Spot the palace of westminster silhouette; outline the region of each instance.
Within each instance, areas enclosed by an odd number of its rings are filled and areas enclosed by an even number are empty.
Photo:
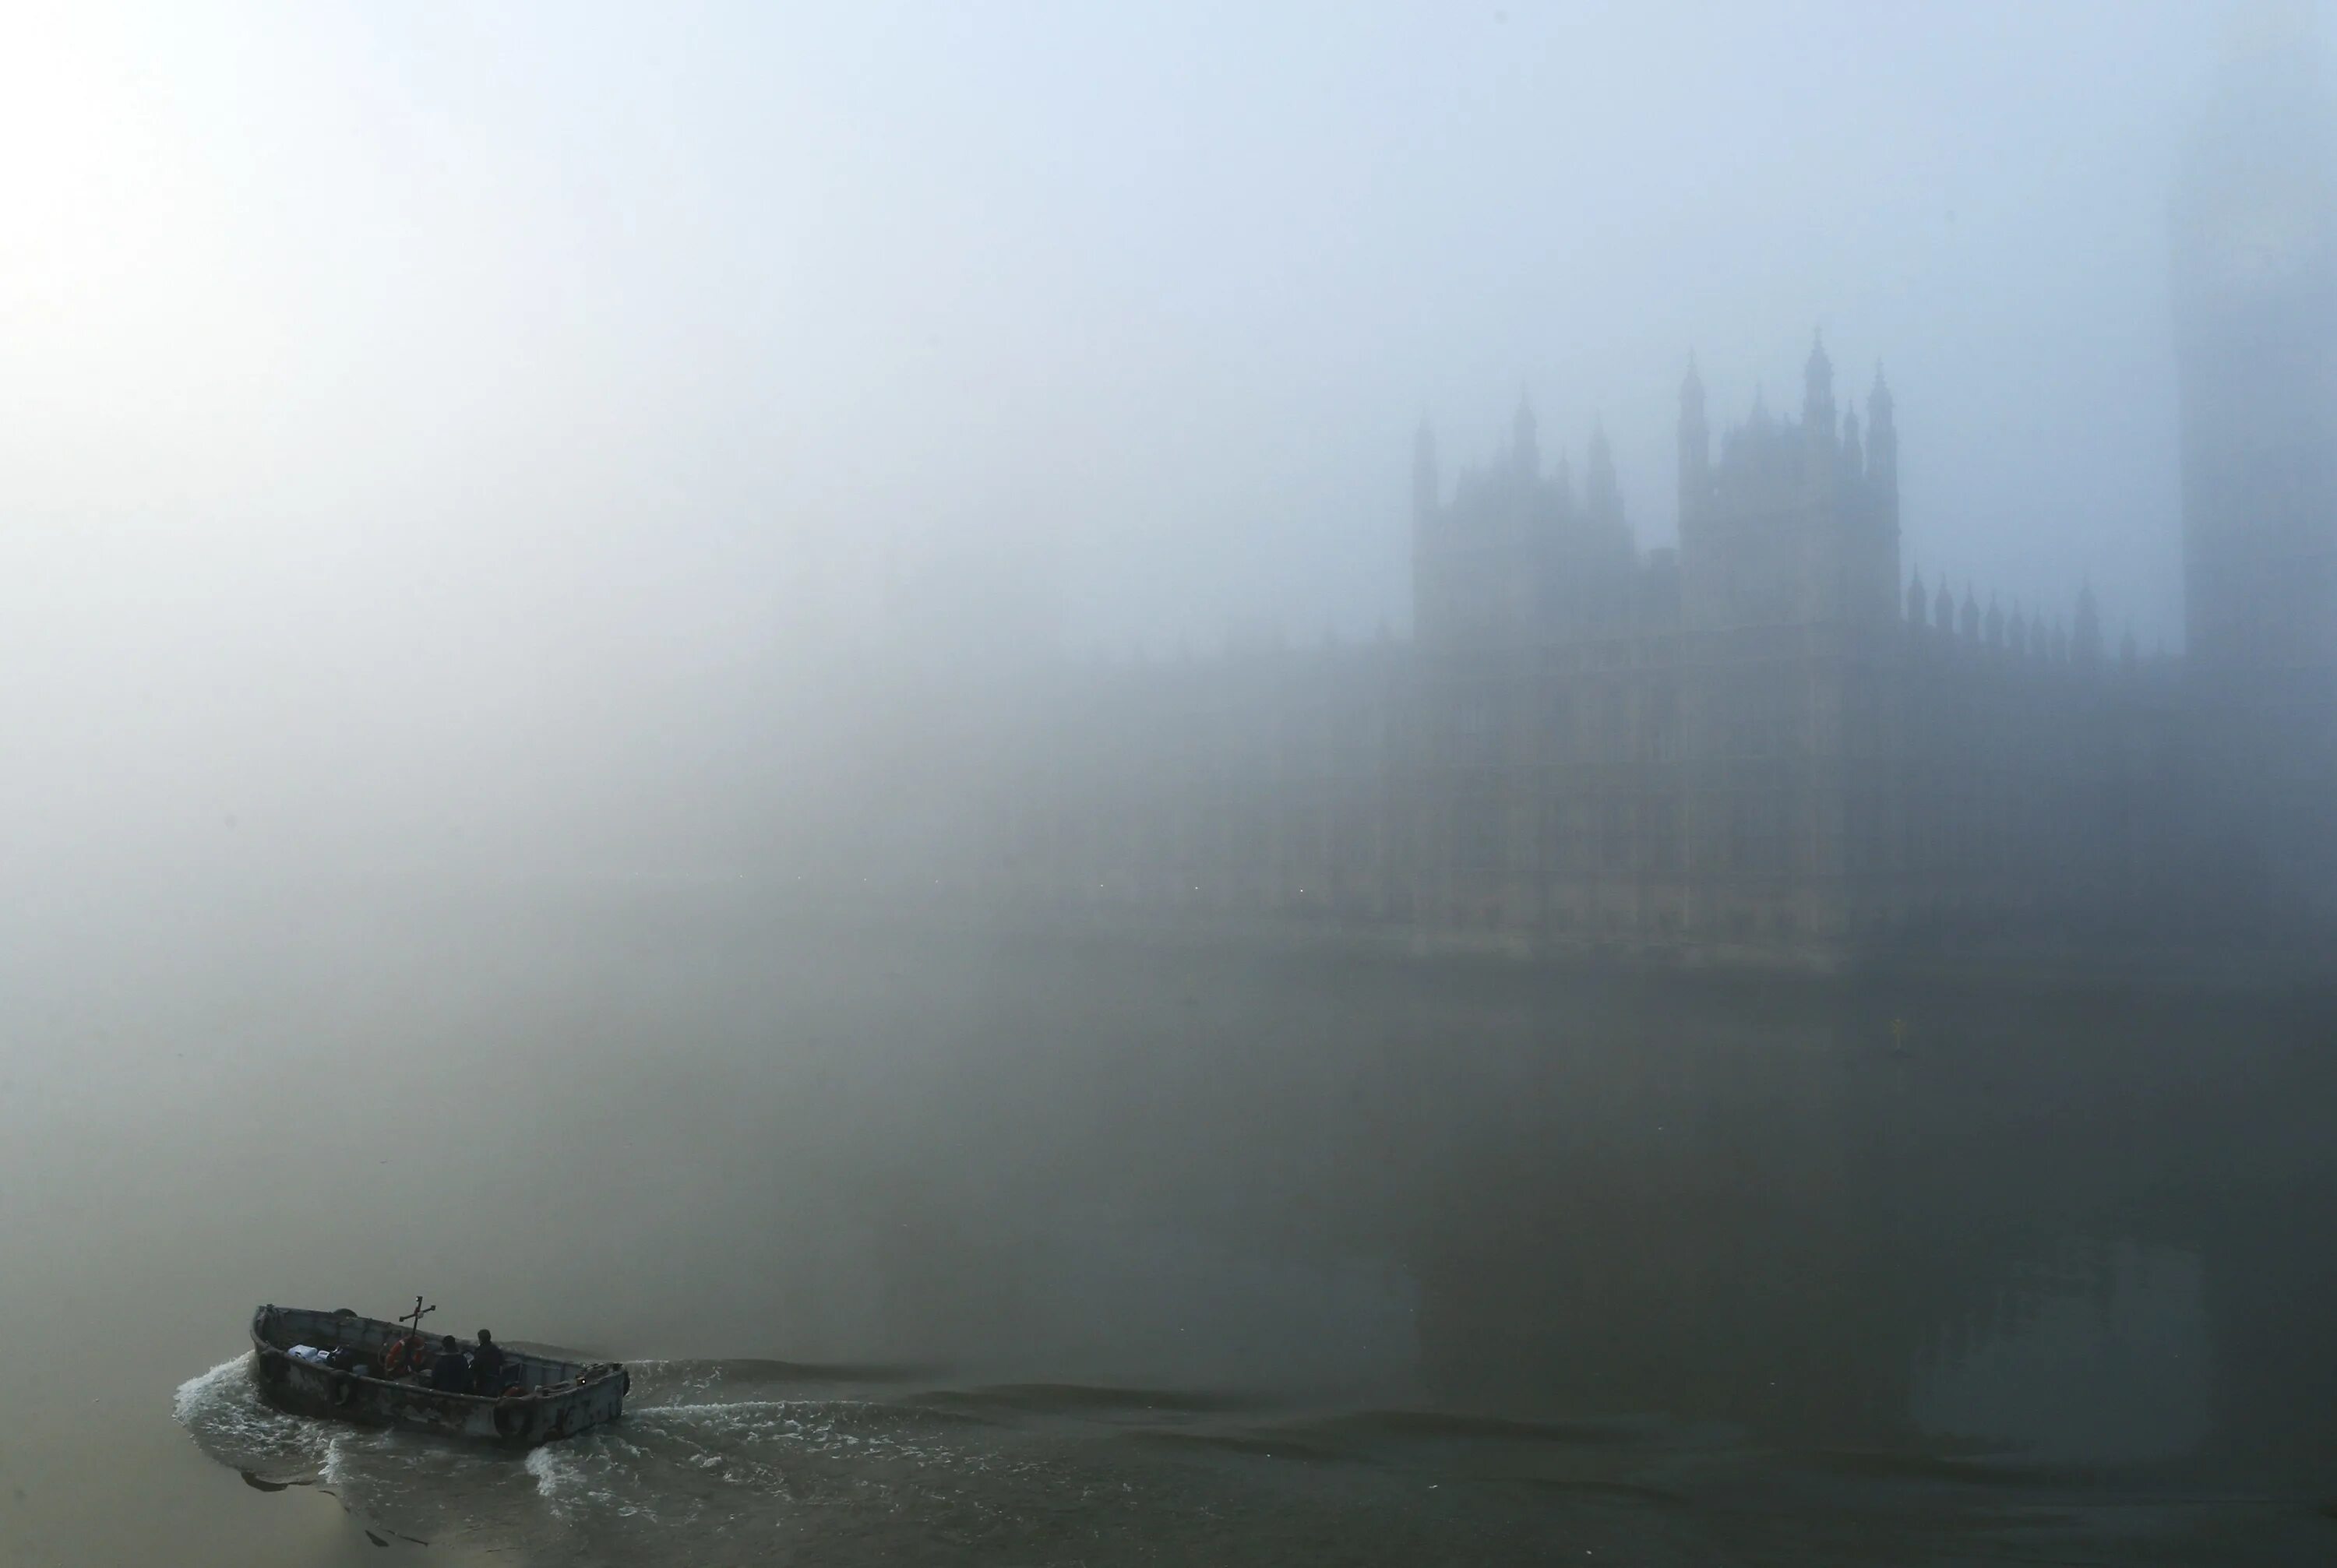
[[[1041,728],[1038,766],[995,799],[975,879],[1001,897],[1044,906],[1394,931],[1417,943],[1836,967],[1868,955],[1984,940],[2045,954],[2066,943],[2127,952],[2311,948],[2337,924],[2337,172],[2303,118],[2309,83],[2293,60],[2271,58],[2229,83],[2177,181],[2172,254],[2181,405],[2185,651],[2168,660],[2107,646],[2089,593],[2060,618],[2009,613],[1902,571],[1898,421],[1879,374],[1860,408],[1840,397],[1823,346],[1810,350],[1797,414],[1753,413],[1716,436],[1692,365],[1678,395],[1677,549],[1636,545],[1603,440],[1593,438],[1579,487],[1544,464],[1524,407],[1503,456],[1447,485],[1425,427],[1413,456],[1412,639],[1314,653],[1263,650],[1092,676],[1095,687]]]

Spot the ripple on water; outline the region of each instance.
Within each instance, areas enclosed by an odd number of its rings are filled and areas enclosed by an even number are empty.
[[[622,1424],[519,1454],[416,1434],[357,1427],[283,1413],[261,1397],[246,1353],[186,1381],[174,1396],[174,1415],[206,1455],[265,1490],[313,1485],[367,1525],[414,1540],[455,1534],[473,1542],[520,1545],[554,1559],[608,1551],[650,1526],[773,1530],[791,1507],[886,1495],[894,1490],[893,1472],[919,1469],[949,1458],[915,1409],[864,1401],[769,1396],[799,1377],[797,1369],[774,1364],[636,1364],[637,1383],[661,1402],[631,1406]]]
[[[1224,1413],[1154,1395],[966,1394],[952,1398],[807,1398],[792,1367],[700,1363],[636,1366],[636,1392],[649,1396],[615,1425],[520,1454],[415,1434],[366,1430],[284,1415],[261,1401],[242,1356],[182,1385],[174,1407],[195,1441],[223,1465],[294,1484],[316,1482],[376,1536],[517,1553],[533,1563],[752,1563],[780,1556],[823,1562],[1099,1560],[1168,1555],[1238,1563],[1341,1554],[1356,1563],[1542,1561],[1560,1541],[1603,1546],[1646,1534],[1616,1533],[1618,1514],[1647,1514],[1648,1498],[1575,1495],[1561,1508],[1457,1486],[1464,1468],[1445,1451],[1556,1447],[1599,1455],[1630,1448],[1609,1433],[1485,1431],[1434,1431],[1435,1474],[1406,1474],[1421,1446],[1337,1427],[1339,1455],[1293,1465],[1286,1426],[1266,1429],[1280,1457],[1118,1442],[1143,1423],[1217,1425]]]
[[[251,1373],[252,1357],[248,1351],[186,1381],[175,1391],[173,1415],[207,1455],[220,1463],[274,1482],[298,1483],[328,1479],[336,1463],[339,1433],[318,1423],[281,1412],[261,1398]]]

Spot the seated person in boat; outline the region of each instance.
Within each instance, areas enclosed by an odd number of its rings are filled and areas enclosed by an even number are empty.
[[[380,1356],[377,1375],[386,1379],[396,1380],[418,1372],[427,1363],[428,1356],[425,1343],[418,1335],[406,1334],[393,1338],[385,1344]]]
[[[473,1392],[486,1395],[500,1395],[504,1389],[505,1359],[504,1350],[493,1341],[490,1331],[483,1328],[477,1332],[477,1344],[470,1355]]]
[[[445,1335],[430,1368],[430,1386],[434,1390],[466,1393],[470,1391],[470,1366],[453,1335]]]

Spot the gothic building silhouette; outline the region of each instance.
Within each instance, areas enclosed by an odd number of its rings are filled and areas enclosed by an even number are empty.
[[[1860,406],[1841,395],[1822,342],[1807,354],[1798,408],[1716,426],[1693,363],[1678,394],[1677,549],[1637,545],[1605,438],[1592,436],[1578,482],[1564,457],[1547,464],[1527,406],[1498,459],[1446,481],[1425,426],[1413,453],[1411,640],[1303,653],[1262,647],[1164,667],[1090,671],[1033,748],[1045,768],[1004,794],[981,879],[1003,896],[1052,906],[1386,931],[1415,944],[1834,967],[1868,956],[1983,942],[2017,949],[2250,954],[2329,945],[2337,859],[2337,166],[2316,134],[2307,51],[2270,51],[2234,67],[2185,169],[2174,205],[2187,649],[2168,661],[2107,647],[2091,591],[2049,616],[1902,568],[1898,419],[1879,371]]]
[[[1708,954],[1831,956],[1930,926],[2081,921],[2136,869],[2136,751],[2156,689],[2128,658],[2110,667],[2090,594],[2079,597],[2067,638],[2025,616],[1901,577],[1897,427],[1891,393],[1878,374],[1865,412],[1837,406],[1831,362],[1813,345],[1798,416],[1775,417],[1761,405],[1715,441],[1693,367],[1679,395],[1679,546],[1641,553],[1632,544],[1603,438],[1593,437],[1579,499],[1563,471],[1543,475],[1524,407],[1505,460],[1442,493],[1426,431],[1414,456],[1417,747],[1403,764],[1413,816],[1409,917],[1429,927],[1522,935],[1540,944],[1673,945]]]

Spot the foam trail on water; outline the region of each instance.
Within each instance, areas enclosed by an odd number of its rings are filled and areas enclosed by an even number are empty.
[[[574,1524],[587,1509],[606,1517],[656,1521],[657,1514],[639,1494],[638,1479],[624,1460],[642,1452],[632,1445],[611,1441],[605,1434],[592,1434],[580,1439],[542,1446],[529,1451],[523,1465],[535,1481],[537,1494],[555,1519]]]
[[[527,1451],[523,1467],[535,1478],[538,1494],[548,1501],[554,1499],[561,1492],[572,1485],[574,1479],[561,1464],[558,1456],[550,1446],[540,1446]]]
[[[325,1485],[337,1489],[345,1486],[350,1478],[345,1462],[347,1449],[343,1436],[336,1434],[326,1439],[322,1462],[318,1470],[318,1478]]]
[[[182,1426],[191,1426],[201,1413],[218,1401],[225,1385],[237,1381],[248,1383],[250,1354],[247,1351],[183,1382],[174,1393],[173,1414]]]
[[[572,1504],[585,1497],[587,1489],[582,1468],[557,1445],[544,1445],[529,1450],[524,1462],[525,1470],[535,1479],[537,1494],[557,1514],[565,1517]]]
[[[312,1422],[279,1411],[262,1399],[251,1376],[251,1356],[248,1351],[182,1383],[173,1396],[173,1416],[201,1448],[213,1458],[238,1469],[310,1475],[332,1458],[333,1437]]]

